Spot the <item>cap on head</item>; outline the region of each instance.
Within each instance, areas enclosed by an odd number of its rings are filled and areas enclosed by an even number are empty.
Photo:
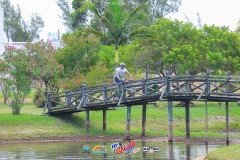
[[[125,63],[121,62],[120,65],[121,66],[125,66]]]

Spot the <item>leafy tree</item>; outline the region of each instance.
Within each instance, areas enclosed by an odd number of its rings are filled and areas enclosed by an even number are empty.
[[[186,44],[174,49],[167,54],[165,54],[164,60],[169,64],[174,65],[172,64],[177,64],[177,69],[182,73],[187,70],[189,70],[191,74],[196,74],[201,72],[205,72],[210,69],[216,73],[221,73],[223,70],[225,75],[226,71],[231,71],[231,73],[237,73],[240,66],[239,59],[240,51],[239,42],[239,35],[233,32],[229,31],[229,29],[225,27],[210,26],[204,25],[201,36],[197,36],[198,40],[190,44]]]
[[[114,45],[109,45],[111,46],[106,45],[102,45],[101,50],[99,50],[97,54],[98,54],[99,58],[99,62],[104,64],[108,69],[110,69],[114,68],[114,54],[111,53],[114,53]]]
[[[88,32],[99,36],[103,38],[104,39],[106,39],[115,45],[115,67],[119,66],[118,65],[118,46],[123,43],[129,40],[129,36],[132,28],[133,29],[137,25],[135,20],[135,24],[131,22],[135,19],[139,20],[144,18],[143,14],[139,14],[139,11],[145,6],[143,5],[139,6],[136,8],[130,13],[127,12],[124,7],[118,0],[109,0],[104,10],[104,15],[100,14],[96,7],[93,3],[89,2],[85,2],[84,5],[93,15],[94,13],[94,20],[100,23],[99,24],[98,30],[94,28],[88,28],[87,30]]]
[[[69,34],[65,36],[63,36],[63,40],[65,45],[64,48],[60,49],[57,54],[56,57],[57,61],[63,65],[64,67],[64,72],[66,76],[70,76],[72,77],[76,76],[80,74],[85,74],[89,69],[89,67],[95,65],[97,61],[97,57],[96,53],[100,48],[100,44],[99,39],[94,36],[87,36],[87,37],[80,35],[79,36],[77,32],[72,33],[74,34]]]
[[[30,62],[36,70],[37,72],[36,79],[41,79],[44,81],[46,88],[45,92],[48,91],[56,93],[59,91],[59,87],[57,84],[57,80],[61,75],[63,71],[63,65],[58,63],[55,58],[57,52],[56,51],[52,45],[51,42],[45,42],[43,40],[33,43],[27,43],[25,47],[25,52],[26,50],[27,54],[31,56],[31,58]]]
[[[19,114],[23,103],[25,99],[27,94],[29,94],[31,87],[32,80],[41,79],[45,82],[46,88],[52,92],[57,92],[59,88],[56,84],[56,78],[62,70],[62,65],[58,65],[54,57],[55,53],[53,46],[47,42],[40,41],[35,43],[27,43],[24,48],[18,49],[11,47],[7,47],[2,57],[1,70],[2,80],[8,88],[9,104],[11,106],[13,114]]]
[[[68,31],[72,32],[74,29],[72,24],[72,20],[71,16],[72,12],[73,12],[71,7],[68,2],[69,1],[63,0],[58,0],[57,3],[57,4],[62,11],[62,15],[60,16],[58,16],[62,19],[62,23],[67,27]]]
[[[85,26],[85,27],[89,25],[89,19],[91,19],[92,15],[84,10],[82,10],[83,4],[86,1],[84,0],[73,0],[72,2],[72,6],[74,10],[73,11],[71,15],[72,27],[75,29],[79,28],[77,27],[81,27]],[[104,12],[105,4],[108,2],[105,0],[93,0],[92,3],[95,4],[97,10],[98,10],[100,14],[101,16]],[[64,0],[60,0],[62,1]]]
[[[8,88],[8,94],[9,98],[8,100],[13,114],[19,114],[22,106],[27,94],[30,93],[30,84],[32,83],[32,79],[36,76],[36,68],[32,67],[32,64],[28,62],[30,62],[31,58],[25,51],[21,49],[17,49],[13,47],[7,47],[3,55],[2,54],[1,73],[3,78],[2,79],[3,83],[5,83]]]
[[[79,27],[86,26],[87,22],[87,13],[86,11],[82,11],[81,9],[83,5],[82,6],[82,2],[86,1],[84,0],[73,0],[72,2],[72,6],[74,10],[71,15],[72,23],[72,25],[75,29]]]
[[[31,16],[30,23],[26,25],[24,25],[25,30],[23,31],[27,34],[27,38],[22,40],[23,41],[28,41],[26,40],[32,41],[40,38],[40,37],[39,33],[41,32],[41,28],[45,27],[44,26],[44,22],[40,16],[36,13],[33,13]]]
[[[184,23],[177,20],[173,21],[163,18],[157,20],[156,25],[147,27],[142,27],[134,34],[139,37],[133,41],[133,47],[128,52],[138,53],[135,59],[137,65],[144,69],[146,69],[150,72],[157,74],[157,73],[164,76],[164,71],[168,70],[176,75],[180,74],[184,74],[187,69],[192,75],[199,73],[205,72],[208,70],[213,70],[216,72],[229,70],[233,73],[236,73],[239,66],[239,35],[233,32],[230,32],[228,28],[204,25],[202,29],[198,29],[190,23]]]
[[[21,11],[18,5],[16,11],[13,5],[12,6],[9,0],[2,0],[1,2],[0,0],[0,5],[4,10],[4,31],[6,35],[8,41],[19,42],[24,41],[24,42],[28,41],[32,41],[39,38],[39,34],[41,30],[44,26],[44,22],[40,16],[36,13],[32,14],[31,17],[30,22],[29,24],[22,19],[21,15]]]
[[[126,8],[131,9],[135,8],[137,6],[135,5],[140,5],[145,3],[149,5],[143,8],[146,13],[147,17],[145,23],[146,26],[153,25],[155,24],[157,18],[161,18],[165,17],[170,14],[173,13],[177,12],[182,2],[182,0],[135,0],[127,1],[129,0],[124,0],[125,4],[129,4],[130,6],[131,7],[126,6]]]
[[[60,88],[58,82],[60,77],[61,78],[63,70],[63,65],[58,63],[55,58],[56,52],[56,51],[52,45],[51,42],[45,42],[41,40],[41,41],[34,43],[28,43],[25,47],[26,52],[31,56],[31,60],[30,61],[37,72],[35,79],[43,81],[45,85],[45,89],[38,88],[38,89],[34,96],[34,102],[37,107],[43,107],[46,102],[46,95],[47,91],[49,91],[53,93],[58,93]],[[54,106],[55,104],[56,103],[51,104]]]

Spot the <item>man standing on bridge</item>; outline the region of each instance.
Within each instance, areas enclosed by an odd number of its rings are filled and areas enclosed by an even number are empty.
[[[125,73],[127,73],[130,79],[131,80],[132,80],[132,76],[131,75],[125,67],[125,63],[120,63],[120,68],[119,66],[116,70],[115,82],[117,83],[124,82],[125,81],[124,77]]]

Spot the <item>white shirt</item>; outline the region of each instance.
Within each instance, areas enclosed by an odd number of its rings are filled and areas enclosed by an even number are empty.
[[[121,80],[123,78],[125,73],[128,73],[128,70],[125,68],[121,69],[123,68],[119,67],[116,69],[116,74],[118,71],[118,75]]]

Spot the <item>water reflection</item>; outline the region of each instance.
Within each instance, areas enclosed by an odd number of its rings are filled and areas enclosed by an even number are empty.
[[[112,142],[102,142],[92,141],[86,142],[71,142],[37,143],[28,143],[6,144],[0,144],[0,160],[43,160],[62,159],[67,160],[82,159],[86,160],[91,159],[105,159],[103,160],[117,159],[113,153],[111,146]],[[201,155],[205,154],[221,146],[222,145],[205,145],[186,143],[169,143],[157,142],[141,141],[137,141],[135,146],[141,149],[139,152],[126,155],[118,159],[137,160],[151,160],[164,159],[177,160],[184,159],[189,160]],[[107,154],[83,154],[83,147],[86,143],[89,145],[92,151],[95,146],[100,145],[106,146],[107,150]],[[144,152],[144,147],[152,147],[154,146],[159,149],[154,151]]]
[[[174,155],[173,144],[171,141],[170,143],[168,143],[169,157],[169,159],[174,159]]]

